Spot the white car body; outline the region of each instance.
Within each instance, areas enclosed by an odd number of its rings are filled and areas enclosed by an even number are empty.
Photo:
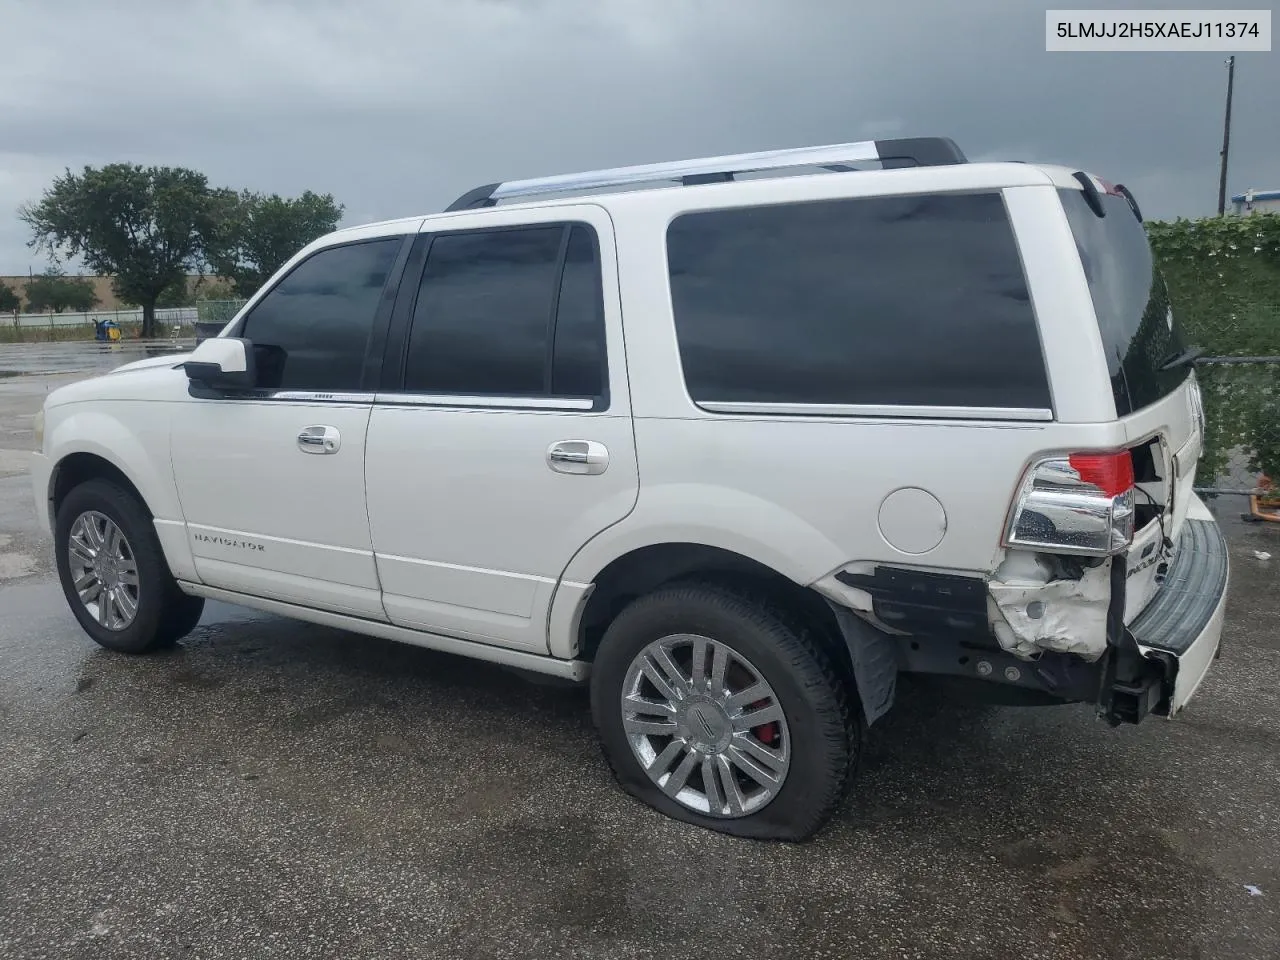
[[[829,173],[549,199],[444,213],[341,230],[303,248],[230,322],[221,336],[231,337],[278,281],[317,251],[356,240],[572,221],[590,225],[598,237],[608,373],[606,409],[520,397],[310,391],[251,398],[198,395],[183,365],[192,355],[149,359],[54,391],[45,404],[43,442],[31,471],[42,520],[51,522],[59,468],[75,455],[97,458],[125,477],[149,510],[169,568],[185,592],[563,677],[583,679],[591,668],[581,619],[604,574],[644,550],[688,544],[745,559],[893,637],[877,613],[877,590],[853,584],[878,570],[934,573],[982,585],[997,655],[965,667],[976,679],[1006,683],[1020,662],[1029,676],[1046,652],[1064,652],[1091,663],[1108,649],[1104,566],[1093,590],[1037,571],[1032,552],[1011,548],[1005,537],[1012,505],[1030,463],[1058,451],[1123,450],[1155,438],[1177,466],[1160,518],[1134,533],[1123,618],[1132,625],[1151,604],[1188,520],[1213,523],[1192,488],[1203,436],[1194,376],[1155,403],[1118,416],[1104,347],[1092,318],[1094,306],[1059,193],[1083,187],[1067,168],[1017,163],[966,163],[869,172]],[[1003,197],[1032,302],[1053,403],[1041,410],[694,402],[683,378],[668,272],[666,233],[674,219],[692,212],[869,197],[997,192]],[[1207,670],[1220,632],[1225,580],[1206,623],[1141,709],[1173,715],[1184,705]],[[607,456],[606,470],[557,466],[548,452],[573,440]],[[869,720],[886,681],[858,678]],[[1039,627],[1017,613],[1039,598],[1049,608]],[[307,455],[298,438],[311,427],[316,435],[325,455]],[[932,668],[906,657],[898,669]]]

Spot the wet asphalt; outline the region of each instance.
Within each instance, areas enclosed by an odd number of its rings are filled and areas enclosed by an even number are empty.
[[[1276,958],[1280,944],[1280,559],[1258,561],[1255,549],[1280,555],[1280,529],[1239,524],[1240,502],[1219,501],[1235,564],[1224,655],[1181,718],[1109,730],[1084,707],[1008,708],[965,706],[913,689],[869,736],[855,791],[828,830],[803,846],[737,841],[666,820],[620,793],[599,757],[582,691],[534,684],[492,666],[210,603],[201,626],[171,654],[136,659],[99,650],[77,627],[50,572],[49,545],[37,536],[25,468],[31,416],[48,387],[134,357],[60,345],[28,353],[27,375],[0,378],[0,957],[7,958],[771,957],[894,958]],[[9,345],[0,345],[0,371],[17,365]]]

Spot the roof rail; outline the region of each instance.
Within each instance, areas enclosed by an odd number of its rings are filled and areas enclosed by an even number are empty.
[[[880,161],[885,167],[928,166],[964,163],[967,159],[950,138],[904,138],[768,151],[625,167],[490,184],[475,188],[464,194],[446,208],[446,212],[493,206],[499,201],[577,190],[595,189],[667,180],[678,180],[685,185],[733,180],[735,174],[804,166],[816,166],[839,172],[851,169],[844,164],[862,161]]]

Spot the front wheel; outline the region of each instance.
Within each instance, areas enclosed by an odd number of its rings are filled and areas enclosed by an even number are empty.
[[[785,615],[719,586],[693,584],[667,587],[632,602],[607,629],[595,660],[592,677],[592,709],[608,762],[624,789],[668,816],[728,834],[764,839],[804,840],[826,823],[840,801],[858,751],[858,725],[846,692],[821,647]]]
[[[89,480],[69,492],[58,508],[55,524],[55,559],[64,594],[81,627],[100,645],[120,652],[145,653],[171,645],[195,627],[203,609],[203,599],[183,594],[168,568],[151,520],[135,497],[108,480]]]

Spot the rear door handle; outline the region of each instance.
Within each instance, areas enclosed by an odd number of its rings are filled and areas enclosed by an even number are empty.
[[[599,442],[584,440],[564,440],[552,444],[547,453],[547,462],[551,469],[561,473],[583,475],[599,475],[607,469],[609,458],[607,448]]]
[[[322,455],[327,454],[335,454],[340,449],[341,439],[339,431],[334,426],[320,425],[305,427],[297,437],[297,446],[305,453]]]

